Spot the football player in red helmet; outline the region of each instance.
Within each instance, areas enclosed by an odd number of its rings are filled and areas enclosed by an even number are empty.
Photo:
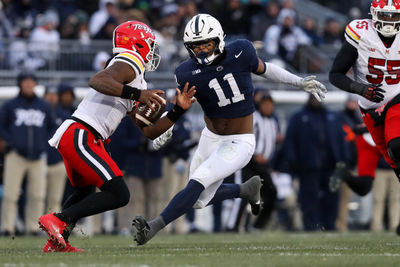
[[[400,64],[400,39],[396,38],[400,30],[400,0],[374,0],[371,4],[371,11],[372,19],[360,19],[354,20],[348,24],[345,30],[345,42],[335,58],[329,77],[332,84],[345,91],[359,95],[358,100],[364,122],[367,127],[378,150],[393,169],[400,182],[400,74],[399,70]],[[346,75],[352,66],[358,67],[354,80]],[[398,230],[400,231],[400,224]]]
[[[70,119],[63,122],[49,142],[50,145],[57,148],[63,158],[69,180],[76,190],[65,202],[61,212],[43,215],[39,219],[39,225],[49,235],[49,239],[43,250],[47,252],[75,252],[82,251],[69,245],[68,238],[78,219],[121,207],[128,203],[130,196],[127,186],[122,178],[122,172],[106,150],[107,140],[113,133],[123,118],[135,108],[137,101],[148,104],[152,109],[157,109],[164,100],[158,95],[164,92],[160,90],[147,90],[147,84],[144,78],[145,71],[153,71],[157,68],[160,58],[157,52],[158,47],[155,36],[151,28],[142,22],[134,21],[128,21],[120,25],[115,29],[113,39],[113,57],[108,60],[106,67],[91,78],[89,84],[91,88]],[[195,92],[194,87],[189,88],[187,83],[181,91],[177,88],[177,100],[175,108],[164,117],[152,125],[140,128],[145,136],[154,139],[171,127],[176,119],[196,101],[193,97]],[[100,188],[100,192],[95,193],[95,187]]]
[[[122,53],[128,51],[135,51],[140,54],[145,63],[146,71],[154,71],[158,66],[160,62],[161,57],[158,53],[158,48],[159,46],[157,42],[154,34],[152,30],[145,24],[140,22],[135,22],[129,21],[119,25],[114,31],[113,38],[113,54]]]

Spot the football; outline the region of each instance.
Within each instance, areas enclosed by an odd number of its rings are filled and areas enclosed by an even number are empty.
[[[143,127],[151,125],[159,119],[164,112],[166,108],[167,103],[165,94],[163,94],[158,96],[162,99],[162,103],[159,107],[159,108],[153,111],[147,104],[143,103],[139,103],[136,108],[135,113],[135,122],[139,127]]]

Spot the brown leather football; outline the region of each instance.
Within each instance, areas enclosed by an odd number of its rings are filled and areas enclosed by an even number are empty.
[[[146,104],[144,103],[138,103],[140,104],[136,107],[135,116],[135,122],[139,127],[143,127],[151,125],[159,119],[164,112],[166,108],[167,103],[165,94],[161,94],[163,95],[159,95],[162,100],[162,105],[158,106],[160,107],[154,111]]]

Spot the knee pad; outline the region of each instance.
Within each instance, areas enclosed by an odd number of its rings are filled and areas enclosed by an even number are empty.
[[[390,158],[398,165],[400,164],[400,138],[395,138],[390,141],[389,140],[388,147],[388,153]]]

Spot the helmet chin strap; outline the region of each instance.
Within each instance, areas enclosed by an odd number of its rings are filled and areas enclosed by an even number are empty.
[[[397,34],[395,33],[397,32],[392,31],[395,29],[395,26],[391,25],[382,25],[381,28],[381,34],[386,37],[391,37]]]
[[[199,64],[205,65],[209,65],[215,60],[218,55],[214,54],[216,53],[214,51],[213,54],[209,56],[207,52],[200,52],[196,57]]]

